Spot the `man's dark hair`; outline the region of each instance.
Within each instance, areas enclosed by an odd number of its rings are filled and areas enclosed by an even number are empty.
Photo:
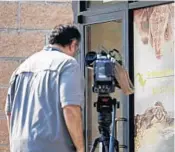
[[[53,29],[49,38],[49,43],[52,44],[57,44],[63,46],[63,47],[67,45],[71,44],[72,41],[76,39],[78,41],[80,41],[81,37],[80,33],[77,28],[76,26],[72,25],[59,25],[57,26]]]

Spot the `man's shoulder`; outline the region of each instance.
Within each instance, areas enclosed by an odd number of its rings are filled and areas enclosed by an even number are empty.
[[[57,51],[43,51],[43,50],[39,52],[33,55],[35,56],[32,57],[38,56],[39,57],[40,56],[45,57],[50,59],[51,60],[60,62],[58,61],[66,61],[78,64],[76,59],[75,58],[64,53],[60,51],[61,52]]]
[[[41,51],[34,54],[29,57],[16,69],[15,73],[28,72],[37,72],[45,70],[50,70],[52,71],[61,70],[61,68],[74,67],[79,67],[79,65],[76,59],[64,53],[56,51]]]

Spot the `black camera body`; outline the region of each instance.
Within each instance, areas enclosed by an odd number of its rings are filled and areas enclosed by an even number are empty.
[[[90,52],[88,52],[85,59],[86,63],[86,66],[93,67],[94,77],[94,83],[92,88],[93,92],[101,94],[107,94],[115,92],[116,83],[115,74],[115,66],[116,60],[109,54],[104,51],[100,52],[102,53]]]
[[[112,58],[108,55],[101,54],[97,54],[97,58],[94,62],[94,79],[93,92],[98,93],[111,93],[115,91],[115,62],[111,60]]]

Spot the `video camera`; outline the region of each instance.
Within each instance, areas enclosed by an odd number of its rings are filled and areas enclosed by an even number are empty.
[[[93,92],[101,94],[107,94],[115,92],[115,87],[121,88],[120,87],[115,77],[115,66],[116,62],[122,64],[121,57],[118,50],[114,49],[112,50],[110,50],[108,54],[106,51],[102,50],[101,53],[92,52],[88,52],[86,55],[85,60],[85,65],[88,67],[93,67],[94,75],[94,83],[92,88]],[[118,59],[115,58],[119,57],[118,58]]]

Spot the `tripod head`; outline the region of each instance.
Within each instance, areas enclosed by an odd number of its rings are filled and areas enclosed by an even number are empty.
[[[111,136],[110,135],[110,127],[112,122],[112,118],[113,106],[117,104],[117,108],[119,108],[119,103],[116,99],[112,99],[109,95],[110,94],[100,94],[99,93],[97,102],[94,103],[94,108],[95,106],[98,113],[98,118],[99,130],[100,134],[102,134],[106,136],[107,137]]]

